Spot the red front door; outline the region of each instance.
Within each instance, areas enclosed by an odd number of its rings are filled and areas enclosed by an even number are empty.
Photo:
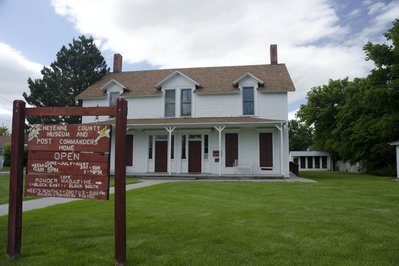
[[[169,142],[165,141],[156,141],[155,144],[155,172],[167,172],[167,148],[168,150],[167,143]]]
[[[259,152],[260,160],[259,158],[260,163],[260,167],[266,167],[270,168],[273,167],[273,138],[272,133],[259,133]]]
[[[188,167],[189,173],[200,173],[201,171],[201,141],[189,141],[189,163]]]

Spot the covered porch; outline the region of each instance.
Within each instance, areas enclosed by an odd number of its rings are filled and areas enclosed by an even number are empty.
[[[127,150],[132,163],[126,167],[128,175],[145,176],[173,176],[177,177],[188,176],[195,178],[222,176],[254,176],[285,177],[289,176],[288,163],[288,135],[286,121],[271,120],[252,117],[220,117],[210,118],[171,118],[149,119],[128,119],[127,124],[128,145]]]

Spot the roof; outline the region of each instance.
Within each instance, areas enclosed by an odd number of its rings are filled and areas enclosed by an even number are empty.
[[[399,145],[399,140],[389,143],[391,145]]]
[[[107,94],[100,89],[109,81],[114,80],[125,87],[125,91],[121,96],[126,97],[162,95],[160,91],[154,87],[161,83],[171,75],[176,72],[180,73],[201,85],[194,92],[198,94],[213,94],[238,92],[240,90],[232,84],[234,81],[249,73],[265,83],[257,90],[264,92],[293,91],[296,90],[294,86],[285,64],[277,64],[273,65],[267,64],[265,65],[233,66],[217,67],[188,68],[182,69],[165,69],[111,73],[107,74],[99,81],[90,86],[75,98],[78,99],[87,99],[103,97]]]
[[[291,151],[288,153],[292,156],[330,156],[330,153],[323,151]]]
[[[258,124],[274,124],[279,123],[284,121],[277,120],[267,119],[252,117],[201,117],[197,118],[185,117],[183,118],[164,118],[142,119],[127,119],[127,125],[130,126],[144,127],[153,126],[186,126],[190,125],[195,126],[208,126],[227,125],[241,125],[245,124],[249,125]],[[97,122],[96,124],[106,125],[110,124],[114,125],[116,120],[110,120],[106,121]]]

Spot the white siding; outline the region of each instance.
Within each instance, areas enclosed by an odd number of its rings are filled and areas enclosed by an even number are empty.
[[[156,97],[148,97],[128,98],[125,99],[128,101],[128,118],[132,119],[145,118],[159,118],[163,117],[164,111],[164,104],[163,97],[158,96]]]
[[[233,95],[229,94],[223,95],[195,95],[196,108],[195,112],[197,117],[223,117],[242,116],[242,110],[236,107],[240,104],[240,95],[238,94]]]
[[[258,106],[258,116],[262,118],[272,119],[279,120],[288,120],[288,109],[287,92],[277,93],[261,93],[257,92]]]
[[[109,106],[109,102],[107,97],[103,97],[105,98],[96,99],[84,100],[82,106],[85,107],[90,107],[105,106]],[[92,116],[83,116],[82,119],[82,123],[91,123],[96,121],[96,117]],[[101,116],[97,118],[101,121],[108,120],[109,118],[109,116]]]

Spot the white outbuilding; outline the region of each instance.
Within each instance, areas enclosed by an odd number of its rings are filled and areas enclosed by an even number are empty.
[[[396,175],[399,180],[399,140],[397,140],[397,141],[389,143],[391,145],[396,146],[396,159],[397,171],[397,175]]]
[[[290,151],[289,155],[290,157],[290,161],[292,161],[298,164],[300,170],[332,170],[331,156],[328,152],[320,151]]]

